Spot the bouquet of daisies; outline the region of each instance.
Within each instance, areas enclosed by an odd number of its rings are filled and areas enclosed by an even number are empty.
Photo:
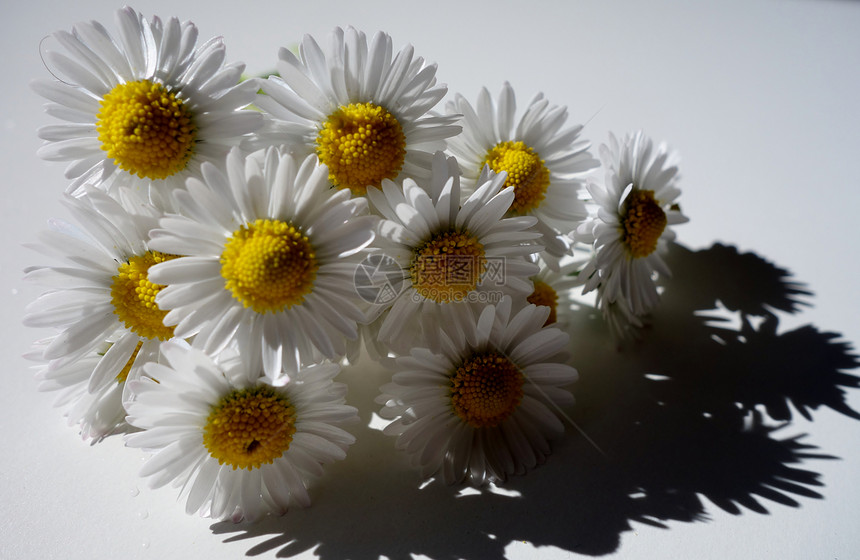
[[[322,42],[305,36],[297,53],[282,47],[273,76],[243,78],[243,64],[228,63],[221,39],[200,43],[193,23],[151,18],[126,7],[116,13],[115,33],[94,21],[55,33],[45,59],[54,79],[32,83],[57,123],[39,129],[44,160],[67,162],[65,203],[73,221],[54,220],[32,247],[55,262],[27,269],[26,278],[48,287],[27,309],[24,324],[54,330],[31,349],[44,390],[59,390],[69,421],[89,440],[124,432],[126,444],[152,453],[141,472],[156,486],[180,486],[187,510],[220,519],[250,520],[310,503],[308,488],[327,464],[343,459],[354,438],[343,426],[358,419],[337,373],[362,355],[392,372],[377,399],[385,431],[425,476],[480,486],[526,472],[550,454],[549,441],[564,432],[562,407],[572,403],[570,388],[577,375],[567,350],[570,335],[565,319],[575,291],[593,292],[613,337],[631,336],[660,301],[655,279],[670,272],[660,255],[680,222],[675,154],[640,133],[610,139],[594,158],[579,126],[567,125],[568,111],[537,94],[518,116],[514,89],[505,83],[496,99],[484,88],[473,103],[459,94],[440,108],[448,88],[436,83],[435,68],[407,46],[395,52],[390,35],[338,28]]]

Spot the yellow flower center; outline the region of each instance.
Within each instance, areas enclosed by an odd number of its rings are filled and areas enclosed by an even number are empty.
[[[196,136],[196,129],[192,121],[192,115],[186,103],[163,85],[146,80],[118,84],[103,98],[97,118],[96,129],[104,151],[122,169],[141,178],[163,179],[184,169],[193,154]]]
[[[511,415],[520,404],[523,394],[524,377],[520,370],[503,355],[493,352],[475,355],[464,361],[455,371],[451,377],[451,399],[454,412],[464,421],[475,428],[494,427],[499,425]]]
[[[117,383],[123,383],[126,381],[132,367],[137,357],[139,352],[142,347],[143,341],[138,341],[138,342],[131,356],[123,368],[120,372],[116,377]]]
[[[221,272],[232,295],[246,307],[251,307],[256,313],[277,312],[303,302],[305,296],[311,292],[319,265],[308,237],[300,230],[289,223],[278,220],[259,219],[238,228],[226,244],[220,260]]]
[[[545,306],[550,308],[550,313],[545,323],[547,325],[557,322],[557,303],[558,297],[556,291],[548,284],[539,280],[534,280],[534,292],[526,298],[528,302],[539,306]]]
[[[154,299],[164,286],[150,282],[148,278],[148,269],[154,264],[177,258],[177,256],[153,251],[149,251],[142,255],[131,257],[127,263],[121,264],[118,268],[118,274],[112,278],[111,294],[114,311],[126,328],[143,338],[165,340],[173,337],[174,327],[164,326],[163,321],[166,311],[160,310]]]
[[[538,207],[543,200],[550,182],[550,171],[545,167],[544,162],[534,150],[520,141],[507,141],[498,144],[489,150],[481,166],[488,165],[495,173],[507,172],[505,187],[514,187],[515,199],[511,206],[510,211],[515,214],[524,214]]]
[[[483,245],[466,231],[449,230],[435,235],[427,242],[414,250],[410,271],[412,285],[420,296],[441,303],[463,300],[467,294],[475,289],[487,266]]]
[[[352,103],[347,106],[342,106],[329,116],[317,138],[317,152],[321,162],[329,167],[329,181],[338,188],[350,188],[355,195],[365,195],[368,186],[380,187],[382,179],[395,179],[400,172],[406,153],[406,139],[400,124],[394,116],[381,106],[370,103]]]
[[[634,189],[629,194],[624,204],[623,217],[621,224],[622,241],[632,258],[646,257],[656,250],[658,242],[667,224],[667,218],[665,212],[655,200],[653,190],[640,190]]]
[[[267,385],[243,389],[235,389],[213,406],[203,429],[203,442],[210,455],[222,465],[226,463],[236,469],[255,469],[264,464],[270,464],[288,450],[295,432],[296,411],[287,398]]]

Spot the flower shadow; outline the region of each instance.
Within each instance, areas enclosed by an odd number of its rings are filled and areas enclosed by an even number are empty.
[[[415,553],[434,558],[505,558],[506,548],[523,541],[595,556],[617,551],[622,534],[638,522],[666,528],[666,521],[697,522],[710,518],[703,498],[727,512],[738,515],[743,509],[766,514],[769,507],[800,507],[803,499],[820,498],[821,476],[806,465],[810,460],[831,458],[797,435],[783,436],[795,411],[808,419],[822,406],[859,420],[860,415],[846,404],[846,389],[860,387],[860,378],[845,372],[859,365],[848,344],[810,325],[779,333],[777,312],[797,313],[811,294],[779,268],[756,255],[719,244],[698,252],[673,244],[667,257],[675,278],[665,281],[663,303],[639,339],[618,347],[611,345],[598,313],[586,304],[576,310],[568,325],[572,338],[571,348],[581,377],[575,388],[578,404],[566,413],[598,447],[570,430],[545,463],[528,476],[512,477],[498,491],[468,492],[436,482],[422,485],[405,456],[393,452],[391,438],[364,427],[346,460],[330,469],[319,486],[313,506],[253,525],[216,522],[210,529],[230,541],[252,540],[249,557],[274,551],[277,558],[312,551],[322,559],[409,558]],[[371,403],[386,374],[346,371],[351,403]],[[360,406],[365,426],[370,420],[370,406]]]
[[[503,556],[503,545],[477,533],[467,519],[460,518],[455,502],[459,489],[442,485],[422,485],[421,477],[410,467],[407,456],[394,452],[392,438],[366,426],[371,420],[370,406],[360,408],[362,426],[352,430],[357,440],[350,450],[346,460],[329,467],[312,494],[314,502],[310,508],[289,510],[284,516],[267,518],[255,524],[216,523],[210,527],[215,534],[232,535],[224,541],[259,540],[246,552],[249,557],[275,552],[275,557],[290,557],[311,551],[322,559],[376,559],[383,555],[393,560],[410,559],[412,553],[420,552],[433,558],[497,558]],[[345,371],[343,380],[350,386],[350,402],[372,403],[378,388],[387,374]],[[454,532],[446,536],[445,530]]]

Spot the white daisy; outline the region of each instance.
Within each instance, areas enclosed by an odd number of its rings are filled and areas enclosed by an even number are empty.
[[[676,186],[678,170],[675,161],[676,155],[664,144],[656,146],[641,132],[627,135],[620,143],[612,134],[609,145],[601,145],[601,157],[606,169],[605,186],[590,182],[588,190],[597,206],[597,215],[580,225],[573,234],[576,240],[593,245],[593,255],[581,273],[584,283],[584,294],[601,286],[601,298],[605,304],[613,304],[622,297],[633,316],[642,316],[658,306],[659,296],[655,280],[658,274],[670,275],[670,271],[660,255],[675,235],[670,226],[688,221],[675,202],[681,191]]]
[[[505,297],[499,305],[486,306],[477,320],[473,317],[459,325],[442,324],[443,351],[435,353],[426,348],[413,348],[411,355],[397,358],[397,370],[391,383],[384,386],[378,402],[386,404],[379,415],[392,421],[383,432],[397,437],[395,446],[407,452],[425,477],[439,474],[448,484],[467,480],[476,487],[491,481],[504,481],[509,474],[520,474],[542,462],[551,451],[547,438],[559,436],[565,429],[556,414],[560,406],[572,404],[574,398],[565,387],[578,379],[576,370],[566,364],[569,335],[554,327],[544,326],[549,310],[545,307],[527,306],[511,317],[511,298]]]
[[[78,427],[83,440],[98,441],[110,435],[126,431],[128,426],[125,420],[126,414],[123,403],[123,395],[131,363],[127,364],[125,368],[116,375],[117,382],[103,384],[91,393],[88,389],[90,379],[105,351],[93,352],[79,359],[56,359],[46,363],[42,359],[44,347],[51,343],[54,337],[36,342],[31,352],[24,357],[41,362],[36,368],[36,378],[39,382],[39,391],[56,391],[60,393],[54,405],[63,409],[69,425]]]
[[[51,51],[44,52],[45,60],[60,77],[56,81],[39,80],[32,84],[36,91],[51,102],[46,105],[47,112],[65,123],[41,128],[38,135],[48,142],[38,152],[46,160],[70,162],[65,175],[74,180],[68,191],[77,193],[83,183],[90,183],[110,191],[117,181],[141,188],[150,188],[155,201],[163,201],[170,190],[182,186],[186,177],[197,173],[202,161],[221,161],[231,147],[262,124],[262,118],[256,111],[238,111],[253,102],[257,86],[251,82],[238,84],[244,64],[224,65],[225,48],[220,37],[196,47],[197,29],[193,24],[172,18],[164,24],[158,17],[148,22],[139,12],[127,7],[116,13],[118,35],[113,36],[98,22],[80,23],[69,32],[59,31],[51,35],[69,54]]]
[[[66,194],[63,201],[80,224],[82,230],[58,220],[52,222],[53,228],[40,234],[40,243],[30,246],[43,254],[63,261],[57,266],[40,266],[29,268],[24,278],[52,288],[27,306],[23,322],[28,326],[57,329],[61,332],[42,348],[40,359],[50,362],[48,368],[56,378],[72,368],[76,377],[85,367],[68,365],[83,358],[90,368],[86,386],[91,394],[139,375],[142,363],[158,359],[160,344],[173,336],[173,328],[165,326],[162,321],[165,314],[153,300],[162,287],[148,280],[149,266],[175,257],[151,250],[147,242],[149,229],[157,223],[160,212],[123,189],[118,191],[121,202],[100,191],[90,188],[84,190],[85,196],[76,198]]]
[[[585,183],[584,174],[597,166],[599,162],[590,155],[588,142],[580,138],[581,124],[563,129],[567,116],[567,108],[552,105],[539,93],[532,99],[519,121],[515,120],[516,104],[512,87],[506,81],[496,102],[485,87],[481,90],[475,108],[459,93],[447,106],[448,113],[463,113],[463,133],[448,141],[450,151],[459,161],[466,179],[473,185],[486,165],[496,172],[507,172],[506,186],[514,187],[515,197],[510,209],[510,215],[531,215],[538,219],[536,226],[543,236],[541,243],[545,246],[548,257],[557,258],[568,252],[569,246],[563,235],[588,215],[579,195]]]
[[[272,76],[261,85],[264,94],[255,103],[272,117],[260,136],[267,143],[288,145],[302,155],[316,153],[329,170],[329,181],[338,188],[351,188],[355,194],[364,195],[367,186],[379,187],[383,179],[399,180],[405,177],[421,178],[428,176],[432,151],[444,148],[444,139],[458,133],[457,116],[432,116],[427,113],[446,95],[447,87],[435,85],[436,65],[425,65],[423,58],[413,56],[413,47],[408,45],[392,56],[392,38],[383,32],[377,33],[368,45],[365,34],[349,26],[347,29],[335,28],[324,51],[311,36],[306,36],[300,46],[301,60],[286,48],[280,49],[277,69],[279,76]]]
[[[322,466],[344,458],[355,437],[335,425],[357,420],[356,409],[343,404],[347,386],[331,381],[340,370],[336,364],[327,363],[300,370],[288,385],[280,387],[271,386],[259,376],[260,370],[250,372],[242,358],[217,364],[205,354],[180,342],[164,344],[165,364],[153,364],[146,371],[155,381],[144,378],[131,384],[135,399],[128,404],[128,423],[144,431],[126,436],[127,445],[156,452],[141,469],[141,476],[150,477],[150,486],[159,487],[172,482],[186,499],[186,511],[213,518],[254,521],[267,513],[283,514],[292,504],[310,506],[308,484],[322,473]]]
[[[395,352],[408,351],[418,336],[434,339],[438,336],[438,323],[445,321],[458,322],[469,305],[498,302],[504,294],[528,294],[534,289],[528,277],[538,272],[537,266],[524,258],[542,249],[533,243],[538,234],[530,230],[536,218],[524,216],[503,218],[515,196],[512,188],[502,189],[505,176],[488,172],[480,178],[475,192],[460,205],[460,175],[455,159],[438,151],[433,161],[432,178],[422,186],[410,179],[403,180],[402,188],[389,180],[383,181],[382,189],[368,188],[367,195],[374,210],[384,217],[378,227],[378,249],[397,263],[402,279],[398,295],[384,306],[377,306],[377,312],[391,308],[379,326],[379,339],[390,345]]]
[[[572,293],[575,287],[580,286],[581,282],[578,278],[578,271],[581,266],[581,262],[565,262],[556,269],[548,265],[543,259],[539,259],[540,272],[531,278],[533,285],[533,291],[526,298],[527,303],[548,307],[550,311],[546,325],[554,324],[561,328],[565,327],[572,311],[577,305],[572,297]]]
[[[631,338],[638,338],[639,332],[645,324],[643,317],[634,314],[624,296],[620,294],[617,295],[614,301],[608,301],[605,296],[605,289],[602,285],[597,288],[596,306],[601,312],[604,322],[608,326],[610,334],[617,342]]]
[[[189,179],[185,191],[175,191],[175,203],[183,215],[169,215],[161,220],[159,229],[152,231],[152,246],[166,252],[180,253],[186,256],[153,268],[151,277],[168,286],[156,297],[159,305],[170,311],[164,319],[183,338],[195,335],[194,345],[214,355],[233,341],[240,343],[243,353],[261,358],[266,374],[273,380],[297,370],[300,364],[318,361],[321,355],[336,360],[346,352],[345,338],[357,338],[356,323],[365,317],[352,280],[362,249],[371,242],[376,218],[366,215],[366,199],[351,199],[350,192],[330,189],[325,166],[319,166],[315,155],[302,160],[270,148],[245,159],[238,150],[231,151],[226,162],[226,175],[212,164],[202,165],[202,180]]]

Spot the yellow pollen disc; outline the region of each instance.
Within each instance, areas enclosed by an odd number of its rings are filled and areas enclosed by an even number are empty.
[[[558,296],[555,290],[548,284],[539,280],[534,280],[534,292],[526,298],[528,302],[539,306],[545,306],[550,308],[550,313],[545,323],[547,325],[557,322],[557,312],[556,314]]]
[[[367,186],[379,187],[383,179],[395,179],[400,172],[406,155],[406,139],[400,124],[394,116],[382,107],[371,103],[352,103],[338,109],[328,117],[317,137],[317,153],[321,162],[329,167],[329,181],[338,188],[350,188],[355,195],[365,195]]]
[[[131,257],[127,263],[121,264],[118,268],[118,274],[112,278],[111,294],[114,311],[126,328],[144,338],[165,340],[173,337],[174,327],[164,326],[163,321],[166,311],[160,310],[154,299],[164,286],[150,282],[148,278],[148,269],[155,264],[176,258],[177,256],[149,250],[146,254]]]
[[[222,276],[226,279],[226,287],[239,302],[258,313],[277,312],[303,302],[305,296],[311,292],[319,265],[308,237],[293,225],[279,220],[259,219],[238,228],[227,242],[220,259]]]
[[[550,171],[545,167],[544,162],[534,150],[520,141],[507,141],[498,144],[489,150],[481,166],[488,165],[494,172],[498,173],[503,171],[507,172],[505,187],[514,187],[515,198],[510,209],[513,214],[524,214],[538,207],[543,200],[550,182]]]
[[[96,129],[104,151],[122,169],[141,178],[163,179],[185,168],[194,151],[196,129],[192,121],[192,114],[185,102],[164,86],[146,79],[117,85],[103,98],[97,118]]]
[[[222,465],[226,463],[236,469],[257,469],[263,464],[270,464],[288,450],[295,432],[296,411],[287,398],[267,385],[243,389],[235,389],[213,406],[203,429],[203,442],[210,455]]]
[[[630,193],[624,204],[623,218],[621,222],[621,228],[622,240],[632,258],[646,257],[656,250],[658,242],[667,224],[667,218],[665,212],[655,200],[653,190],[638,190],[634,189]]]
[[[136,346],[131,356],[123,368],[120,372],[116,377],[117,382],[122,383],[126,381],[132,367],[142,346],[143,342],[139,341]]]
[[[499,425],[511,415],[520,404],[523,394],[524,377],[517,367],[501,354],[491,352],[474,355],[462,363],[451,376],[451,399],[454,412],[464,421],[475,428],[494,427]]]
[[[449,230],[435,235],[427,242],[414,250],[410,271],[412,285],[420,296],[441,303],[446,303],[463,300],[467,294],[475,289],[487,266],[483,245],[466,231]]]

